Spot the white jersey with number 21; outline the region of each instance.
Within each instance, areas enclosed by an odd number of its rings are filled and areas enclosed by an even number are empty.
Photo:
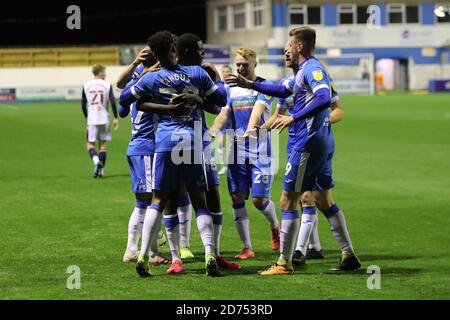
[[[109,113],[108,109],[109,101],[109,95],[111,88],[111,84],[101,79],[95,79],[88,82],[84,85],[84,89],[85,95],[87,99],[88,105],[88,110],[87,125],[100,125],[109,123]]]

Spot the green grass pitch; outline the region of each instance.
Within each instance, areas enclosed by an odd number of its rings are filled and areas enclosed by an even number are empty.
[[[319,229],[326,259],[309,262],[304,268],[298,268],[293,276],[261,277],[255,273],[276,261],[277,256],[270,248],[270,234],[268,226],[262,215],[248,203],[252,240],[257,257],[244,263],[242,272],[225,272],[222,278],[207,278],[204,273],[201,242],[194,223],[192,227],[192,242],[196,260],[185,264],[186,274],[177,276],[165,275],[166,266],[152,268],[153,277],[143,279],[138,277],[132,264],[125,264],[121,260],[126,243],[128,219],[134,205],[125,153],[130,134],[130,119],[122,120],[110,143],[105,180],[92,179],[92,164],[85,149],[84,121],[79,103],[0,104],[0,299],[327,299],[449,299],[450,292],[450,95],[392,95],[372,97],[342,97],[345,119],[334,127],[337,148],[334,163],[336,185],[335,197],[346,216],[354,246],[363,266],[359,272],[339,274],[329,272],[339,259],[339,252],[323,216],[319,216]],[[225,177],[222,177],[220,189],[224,214],[222,252],[229,259],[242,249],[233,222]],[[66,289],[67,268],[75,264],[81,268],[81,290]],[[378,265],[381,271],[381,290],[368,290],[366,267]],[[280,169],[273,184],[272,197],[277,204],[280,195],[284,170]],[[281,168],[285,165],[284,150],[281,150]],[[286,132],[280,138],[285,146]]]

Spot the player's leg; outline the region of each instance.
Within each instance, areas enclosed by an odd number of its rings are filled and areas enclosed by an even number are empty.
[[[260,275],[266,276],[275,275],[283,275],[292,274],[294,271],[292,264],[292,256],[294,249],[295,242],[299,228],[298,204],[300,199],[301,193],[293,191],[289,191],[283,190],[280,200],[280,205],[282,216],[280,242],[280,255],[277,263],[260,273]]]
[[[206,168],[203,160],[202,163],[184,164],[182,166],[182,170],[191,201],[196,215],[196,221],[205,252],[205,260],[206,274],[209,276],[220,276],[217,263],[216,257],[214,254],[214,234],[213,219],[207,204],[206,197],[207,185]],[[191,159],[196,159],[193,150]],[[200,159],[204,159],[201,156]]]
[[[284,189],[280,201],[280,207],[282,210],[282,218],[280,242],[280,256],[276,265],[261,273],[261,275],[293,274],[292,257],[296,240],[298,235],[300,222],[297,208],[302,194],[306,191],[312,189],[317,175],[320,157],[315,157],[307,152],[292,151],[289,156],[284,179]]]
[[[251,174],[247,174],[247,167],[243,164],[229,164],[228,167],[228,180],[227,178],[229,192],[231,196],[235,226],[243,245],[243,248],[239,254],[234,257],[237,259],[243,260],[251,258],[255,256],[250,238],[249,219],[248,214],[245,206],[245,202],[249,194]]]
[[[169,274],[176,274],[184,272],[184,268],[182,262],[180,254],[180,224],[179,217],[177,212],[178,202],[178,198],[179,190],[175,189],[174,191],[170,193],[168,202],[165,207],[164,222],[168,241],[172,259],[172,263],[166,272]]]
[[[316,193],[316,200],[319,210],[323,212],[329,222],[331,231],[335,239],[339,245],[342,253],[342,256],[336,269],[341,270],[354,270],[360,268],[361,265],[354,251],[351,239],[348,231],[345,216],[334,200],[332,194],[332,189],[326,189]]]
[[[104,175],[104,168],[106,164],[107,156],[106,142],[111,140],[111,133],[109,129],[109,124],[107,124],[99,126],[99,161],[100,159],[99,168],[99,177],[103,177]]]
[[[142,239],[141,248],[137,264],[136,265],[136,270],[140,276],[148,276],[148,265],[150,254],[151,244],[157,241],[158,234],[161,228],[162,220],[162,213],[170,197],[173,185],[172,181],[170,178],[172,167],[170,160],[170,152],[167,158],[167,153],[155,153],[152,166],[152,183],[153,193],[152,204],[147,209],[142,231]]]
[[[324,257],[321,246],[318,229],[319,217],[317,214],[311,233],[309,240],[309,244],[307,249],[306,252],[306,259],[323,259]],[[316,201],[316,193],[317,192],[313,191],[312,195]],[[306,195],[310,197],[309,192],[305,192]],[[316,208],[317,206],[317,200],[316,202]]]
[[[242,268],[239,264],[228,261],[225,257],[221,255],[220,250],[221,239],[222,229],[222,216],[223,218],[220,202],[220,196],[218,186],[218,180],[213,183],[209,185],[208,190],[206,194],[207,205],[210,210],[212,218],[213,223],[214,239],[214,253],[217,259],[217,262],[220,268],[227,269],[238,270]],[[209,177],[207,181],[211,181]]]
[[[313,195],[311,191],[307,191],[302,194],[301,198],[302,212],[302,216],[300,228],[297,240],[297,246],[293,256],[293,263],[296,265],[301,265],[305,264],[307,251],[308,246],[310,238],[317,220],[317,211]]]
[[[94,166],[94,170],[93,177],[96,178],[98,177],[98,167],[100,160],[96,149],[95,144],[97,140],[98,130],[97,126],[93,125],[89,125],[87,126],[86,137],[86,141],[87,139],[86,145],[88,153],[93,162]]]
[[[179,201],[177,211],[180,223],[180,252],[182,260],[195,258],[190,249],[190,239],[192,216],[192,209],[190,200],[187,191],[185,187],[180,190],[179,197]]]
[[[252,196],[252,201],[254,205],[264,216],[269,223],[271,231],[272,250],[279,250],[280,244],[280,227],[279,222],[276,215],[276,211],[274,203],[270,199],[270,189],[272,181],[272,176],[268,174],[267,175],[262,171],[257,168],[253,165],[249,165],[252,173],[252,184],[251,188]]]

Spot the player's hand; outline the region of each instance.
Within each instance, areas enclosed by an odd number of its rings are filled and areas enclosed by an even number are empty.
[[[251,88],[253,81],[249,80],[244,77],[240,75],[229,74],[225,79],[225,82],[229,85],[233,87],[234,86],[236,86],[244,88]]]
[[[145,47],[138,53],[135,59],[132,64],[135,66],[137,66],[143,62],[146,58],[150,52],[150,49],[147,47]]]
[[[240,137],[236,137],[235,141],[243,141],[248,138],[251,139],[256,140],[258,139],[259,131],[260,128],[258,126],[256,127],[251,129],[247,129],[245,133],[241,136]]]
[[[207,130],[207,131],[210,136],[214,139],[218,136],[222,134],[221,131],[213,127],[212,127]]]
[[[219,73],[213,64],[209,63],[203,63],[202,66],[205,70],[210,75],[212,80],[216,82],[221,80],[221,78]],[[214,77],[211,76],[214,75]]]
[[[159,71],[161,68],[160,62],[159,61],[153,65],[149,67],[144,68],[144,69],[140,76],[141,77],[146,74],[146,73]]]
[[[116,130],[119,128],[119,121],[116,117],[113,121],[113,125],[115,131]]]
[[[176,104],[183,103],[189,105],[202,105],[203,103],[203,99],[199,96],[195,94],[189,93],[182,93],[172,98],[171,103]]]
[[[292,116],[278,115],[277,119],[275,120],[271,126],[271,129],[275,130],[279,130],[280,132],[285,128],[292,125],[295,122],[293,117]]]
[[[174,116],[186,116],[191,114],[193,110],[193,108],[189,106],[184,103],[173,103],[173,102],[169,104],[170,112],[171,115]]]

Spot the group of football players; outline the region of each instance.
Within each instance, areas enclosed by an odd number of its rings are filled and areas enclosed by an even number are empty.
[[[136,203],[129,221],[128,242],[123,261],[136,263],[136,271],[141,276],[150,276],[149,268],[151,264],[169,264],[168,274],[184,273],[183,261],[195,257],[190,248],[190,228],[193,208],[195,212],[196,222],[204,248],[206,274],[213,277],[220,276],[220,269],[240,270],[241,266],[236,261],[254,258],[255,253],[251,240],[246,201],[250,195],[253,205],[262,213],[270,228],[272,250],[280,252],[279,260],[259,275],[285,275],[294,273],[293,265],[303,265],[307,259],[321,259],[323,255],[318,235],[316,208],[323,212],[342,253],[336,269],[344,271],[359,269],[360,263],[352,246],[344,215],[333,199],[332,161],[335,148],[331,124],[340,121],[343,115],[338,96],[331,78],[324,66],[313,56],[316,37],[315,30],[307,26],[291,30],[285,48],[285,64],[294,74],[276,83],[256,76],[257,57],[255,51],[249,48],[240,48],[234,53],[236,74],[228,73],[223,80],[213,65],[203,62],[204,50],[200,37],[190,33],[177,36],[167,31],[158,32],[149,37],[147,45],[119,77],[116,85],[123,90],[120,96],[119,117],[125,117],[131,113],[132,137],[127,150],[127,156]],[[218,189],[219,181],[212,140],[222,138],[225,129],[233,143],[227,160],[227,179],[235,225],[243,248],[235,257],[236,262],[229,261],[220,252],[223,210]],[[287,162],[279,205],[282,219],[278,221],[275,204],[271,200],[271,187],[275,173],[270,135],[273,130],[281,130],[288,127]],[[170,259],[164,258],[159,252],[158,242],[163,236],[161,229],[163,218],[171,255]],[[95,165],[94,176],[98,176],[104,164],[88,146]],[[215,114],[214,124],[209,129],[206,123],[205,112]],[[84,91],[90,94],[89,107],[95,90],[85,87]],[[275,111],[271,113],[274,97],[279,99]],[[301,221],[298,210],[300,205],[302,212]],[[142,245],[138,250],[139,237]]]

